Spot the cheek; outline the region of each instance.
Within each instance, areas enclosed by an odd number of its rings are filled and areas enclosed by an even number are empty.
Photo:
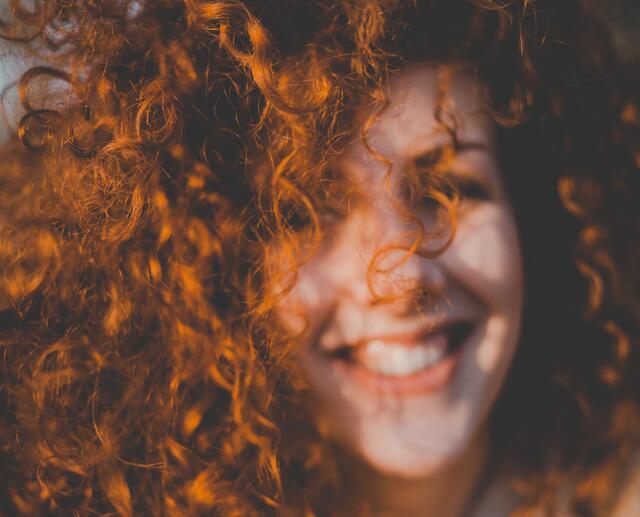
[[[506,206],[494,204],[486,206],[480,206],[462,217],[455,239],[447,253],[447,262],[451,275],[455,276],[491,309],[508,308],[518,308],[523,294],[522,258],[516,226],[511,210]]]
[[[352,225],[344,225],[332,234],[326,236],[324,240],[308,252],[304,261],[296,263],[295,259],[286,259],[274,253],[272,259],[271,291],[287,292],[276,306],[276,314],[281,324],[291,331],[300,332],[305,331],[314,332],[331,314],[337,303],[351,292],[354,284],[361,278],[364,265],[362,257],[355,244],[356,238]]]
[[[340,285],[340,279],[343,275],[340,264],[327,264],[328,258],[321,253],[322,257],[315,257],[302,265],[292,264],[286,268],[286,273],[279,272],[277,277],[272,278],[271,289],[284,294],[276,305],[276,316],[281,325],[291,332],[297,334],[302,334],[313,331],[328,315],[334,302],[338,295],[335,285]],[[281,259],[277,265],[281,268],[285,261]]]

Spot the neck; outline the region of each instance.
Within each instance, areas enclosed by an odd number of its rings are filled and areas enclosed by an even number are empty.
[[[478,496],[479,487],[484,485],[482,477],[487,468],[489,457],[489,436],[486,426],[478,434],[465,450],[451,463],[437,472],[423,478],[409,479],[382,474],[363,467],[357,475],[359,489],[363,491],[371,506],[376,517],[389,517],[401,515],[407,517],[421,517],[435,515],[442,517],[460,517],[468,514]]]

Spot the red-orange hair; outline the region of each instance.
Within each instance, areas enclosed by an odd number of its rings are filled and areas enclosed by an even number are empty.
[[[502,165],[521,229],[527,272],[527,305],[523,344],[492,419],[497,453],[511,467],[514,488],[524,496],[523,512],[531,505],[549,505],[571,472],[579,472],[572,506],[581,515],[603,514],[611,503],[626,454],[638,439],[638,260],[640,256],[638,105],[634,79],[618,64],[605,30],[581,0],[458,0],[210,1],[198,0],[40,0],[30,8],[11,0],[14,19],[0,24],[6,39],[33,42],[48,64],[30,69],[18,83],[23,115],[15,139],[4,146],[0,186],[0,343],[2,347],[0,445],[2,510],[9,515],[330,515],[358,505],[341,489],[339,453],[318,434],[291,351],[294,344],[274,325],[271,313],[278,297],[264,286],[269,246],[275,241],[294,255],[301,236],[321,233],[323,211],[336,209],[326,182],[335,180],[327,164],[340,151],[360,106],[384,107],[387,77],[411,63],[460,64],[486,84],[498,130]],[[58,95],[65,96],[64,107],[51,105]]]

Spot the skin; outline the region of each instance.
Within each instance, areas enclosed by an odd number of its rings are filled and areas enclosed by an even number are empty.
[[[434,116],[443,69],[418,65],[394,77],[389,84],[390,105],[367,132],[367,144],[387,159],[388,164],[372,155],[358,137],[346,148],[333,166],[349,185],[348,213],[328,228],[322,241],[299,266],[296,285],[281,302],[278,313],[284,327],[301,335],[299,358],[319,404],[318,425],[327,436],[361,460],[364,466],[358,477],[367,488],[380,515],[424,515],[437,510],[439,516],[462,514],[487,462],[487,418],[501,388],[518,343],[524,292],[521,254],[515,221],[497,161],[492,123],[483,110],[482,87],[470,76],[455,73],[445,95],[447,120],[454,120],[459,141],[474,147],[459,151],[447,173],[455,185],[473,185],[459,207],[457,229],[453,241],[439,256],[428,258],[418,252],[410,256],[400,247],[410,247],[417,225],[407,217],[407,210],[431,230],[437,214],[430,205],[410,204],[402,193],[403,169],[451,140],[446,130]],[[393,334],[460,319],[473,324],[473,333],[466,339],[458,365],[448,383],[439,389],[410,395],[367,389],[346,370],[335,367],[326,351],[360,339]],[[377,251],[390,246],[397,247],[379,258],[386,273],[371,276],[367,269]],[[423,241],[421,252],[443,243],[441,238]],[[370,113],[364,111],[360,120],[365,120]]]

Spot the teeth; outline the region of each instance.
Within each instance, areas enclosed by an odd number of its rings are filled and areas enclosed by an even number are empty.
[[[431,336],[428,343],[409,346],[396,343],[388,343],[381,340],[373,340],[358,349],[354,355],[355,360],[369,370],[388,376],[407,376],[431,366],[439,361],[445,356],[447,348],[447,339],[443,333],[435,336]]]

